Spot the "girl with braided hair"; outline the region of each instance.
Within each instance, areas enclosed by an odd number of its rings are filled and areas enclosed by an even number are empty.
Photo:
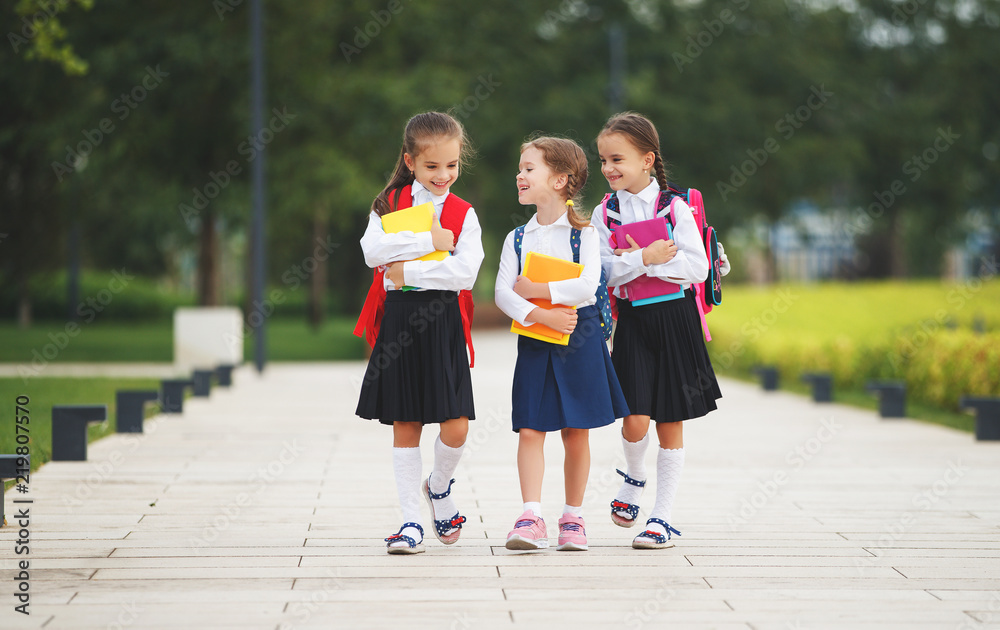
[[[709,268],[703,240],[687,203],[675,197],[664,212],[661,194],[668,195],[668,181],[657,132],[652,122],[637,113],[627,112],[610,117],[596,140],[603,173],[616,197],[622,225],[665,216],[672,222],[673,239],[660,239],[641,249],[630,236],[627,243],[613,244],[607,218],[594,220],[609,288],[615,287],[618,321],[613,340],[612,360],[631,413],[623,421],[622,440],[627,466],[622,486],[611,504],[611,519],[622,528],[634,526],[640,509],[637,504],[647,480],[644,459],[649,442],[648,429],[653,419],[659,444],[656,469],[656,500],[645,528],[632,542],[633,548],[654,549],[673,547],[671,535],[681,533],[670,525],[671,511],[684,462],[683,421],[713,412],[721,395],[701,332],[699,315],[690,284],[705,281]],[[630,304],[623,286],[643,274],[685,286],[685,295],[679,299],[640,305]],[[594,217],[605,215],[604,204],[597,206]]]

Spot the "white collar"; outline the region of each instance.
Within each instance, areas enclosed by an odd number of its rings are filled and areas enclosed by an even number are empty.
[[[529,232],[543,227],[562,226],[571,227],[568,216],[568,212],[564,213],[554,222],[546,226],[539,225],[537,218],[537,211],[527,223],[525,227],[525,232]]]
[[[626,190],[618,191],[618,199],[623,206],[627,201],[633,197],[638,197],[644,206],[654,202],[660,190],[657,180],[651,179],[649,184],[637,194],[633,194]]]
[[[431,197],[432,201],[435,206],[441,205],[449,194],[450,189],[441,196],[437,196],[435,195],[418,181],[414,180],[411,186],[411,197],[415,200],[419,192],[424,192]]]

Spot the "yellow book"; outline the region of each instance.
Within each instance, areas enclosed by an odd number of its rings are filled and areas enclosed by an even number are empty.
[[[383,230],[387,233],[396,233],[404,231],[421,232],[429,232],[433,224],[434,216],[434,207],[431,201],[423,204],[385,214],[381,217]],[[441,261],[451,254],[447,251],[436,250],[415,260],[429,260]]]
[[[523,270],[521,274],[534,282],[550,282],[562,280],[579,278],[583,270],[583,265],[555,257],[528,251]],[[560,333],[551,328],[540,323],[536,322],[526,327],[513,320],[511,327],[511,332],[543,341],[559,345],[568,345],[570,335]],[[528,300],[536,306],[549,310],[556,307],[565,307],[540,298]]]

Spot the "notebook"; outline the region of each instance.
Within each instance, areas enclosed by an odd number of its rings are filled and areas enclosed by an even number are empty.
[[[433,224],[434,216],[434,203],[428,202],[386,214],[381,217],[383,230],[387,233],[396,233],[404,231],[421,232],[429,232]],[[438,261],[443,260],[451,254],[447,251],[436,250],[416,259],[421,261],[430,260]]]
[[[625,290],[629,300],[634,306],[639,306],[681,298],[684,294],[683,285],[648,276],[643,275],[625,284]],[[630,235],[640,247],[645,247],[660,239],[667,240],[672,239],[672,230],[665,217],[658,217],[653,219],[616,226],[614,230],[616,245],[620,248],[626,248],[630,247],[625,236]]]
[[[580,278],[583,270],[583,265],[559,258],[535,252],[527,252],[524,267],[521,274],[534,282],[550,282],[568,279]],[[568,345],[570,335],[560,333],[549,327],[537,322],[527,326],[523,326],[516,321],[512,321],[511,332],[558,345]],[[537,298],[529,301],[539,307],[549,309],[562,305],[555,305],[548,300]]]

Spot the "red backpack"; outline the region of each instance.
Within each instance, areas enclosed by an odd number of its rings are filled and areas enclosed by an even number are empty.
[[[377,338],[383,314],[386,295],[384,284],[385,267],[377,267],[374,271],[373,281],[353,333],[359,337],[365,337],[369,345],[373,348]],[[441,226],[452,231],[454,235],[454,243],[457,244],[467,213],[471,206],[468,202],[450,193],[445,200],[440,219]],[[474,310],[474,304],[471,291],[462,289],[459,294],[459,304],[465,337],[470,359],[470,367],[474,367],[474,351],[471,334],[471,327]],[[412,199],[411,184],[399,190],[398,203],[395,203],[395,195],[391,193],[389,200],[391,211],[412,207]]]
[[[674,199],[681,199],[690,207],[693,217],[702,237],[709,264],[709,274],[705,281],[691,285],[694,292],[706,341],[712,341],[705,316],[715,306],[720,305],[722,300],[721,281],[721,267],[722,263],[718,248],[718,242],[715,229],[708,224],[701,192],[695,188],[681,189],[669,183],[668,188],[658,194],[655,207],[657,216],[669,216],[670,225],[675,225],[673,203]],[[615,225],[621,225],[621,218],[616,194],[606,194],[602,203],[605,224],[612,233]]]

